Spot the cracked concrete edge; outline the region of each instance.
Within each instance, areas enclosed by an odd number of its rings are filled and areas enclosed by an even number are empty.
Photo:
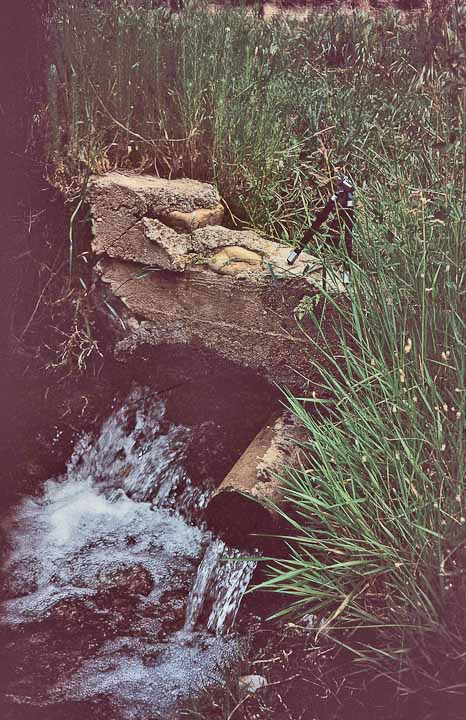
[[[317,259],[304,252],[292,267],[287,264],[288,247],[262,237],[252,230],[237,230],[226,228],[218,224],[224,215],[217,190],[210,184],[187,179],[167,180],[148,175],[138,175],[133,172],[112,172],[91,178],[88,193],[93,236],[92,249],[95,254],[147,265],[156,265],[181,273],[188,265],[204,263],[219,274],[242,277],[256,275],[272,276],[274,280],[302,276],[306,271],[311,283],[319,284],[320,263]],[[228,248],[236,248],[233,256]]]
[[[123,208],[136,210],[136,214],[140,216],[148,214],[153,217],[166,216],[173,212],[192,213],[197,210],[213,210],[221,204],[220,196],[216,188],[210,184],[188,179],[181,179],[169,180],[146,174],[138,174],[133,172],[114,171],[101,176],[93,176],[90,181],[87,194],[88,200],[91,204],[99,204],[116,213]]]

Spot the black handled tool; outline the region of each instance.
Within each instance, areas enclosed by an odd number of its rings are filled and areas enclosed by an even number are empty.
[[[328,218],[332,212],[336,212],[336,217],[330,227],[330,241],[336,244],[340,242],[340,235],[341,225],[344,224],[344,236],[347,253],[350,259],[352,256],[352,234],[354,218],[354,193],[355,189],[351,181],[347,176],[342,175],[337,178],[337,190],[330,198],[324,208],[318,212],[313,223],[309,229],[305,231],[301,240],[297,246],[290,252],[287,258],[288,265],[292,265],[309,242],[313,240],[314,235]],[[349,271],[345,268],[343,280],[346,284],[349,283]]]

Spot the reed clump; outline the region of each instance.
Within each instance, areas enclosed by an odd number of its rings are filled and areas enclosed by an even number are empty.
[[[327,192],[327,185],[339,166],[352,174],[359,192],[349,304],[338,308],[341,351],[336,356],[320,334],[318,351],[327,353],[327,364],[305,398],[288,397],[288,403],[309,430],[301,470],[290,470],[284,479],[290,535],[288,559],[269,561],[270,577],[263,586],[292,596],[291,613],[315,612],[326,618],[325,631],[353,650],[358,662],[392,684],[395,694],[390,717],[406,717],[407,708],[435,718],[440,705],[449,718],[457,717],[465,689],[465,554],[466,550],[465,431],[466,268],[465,213],[466,10],[463,3],[451,3],[443,13],[434,2],[429,13],[407,14],[390,8],[376,14],[318,10],[305,21],[279,17],[265,23],[239,7],[213,12],[198,2],[188,2],[181,13],[114,2],[107,5],[68,3],[57,10],[50,25],[52,55],[48,80],[49,100],[42,119],[51,180],[72,196],[87,173],[127,167],[175,178],[183,175],[217,183],[234,223],[247,224],[280,241],[294,242]],[[329,250],[316,248],[326,262]],[[325,293],[322,302],[334,303]]]
[[[173,13],[165,6],[150,9],[119,0],[109,3],[60,3],[49,24],[50,45],[49,102],[42,117],[51,181],[72,195],[88,170],[99,173],[120,166],[176,177],[182,175],[215,181],[234,215],[271,233],[289,236],[305,218],[295,191],[302,174],[313,197],[328,175],[328,159],[333,165],[354,159],[354,143],[362,143],[402,163],[417,142],[420,146],[414,161],[422,168],[422,148],[449,138],[455,122],[464,48],[464,18],[460,10],[433,27],[426,14],[408,15],[390,9],[375,16],[360,11],[348,16],[330,9],[312,13],[306,22],[291,18],[259,22],[254,14],[233,6],[214,11],[201,2],[187,2],[183,13]],[[359,160],[358,172],[370,183],[372,169]],[[447,73],[447,87],[442,86],[441,72]]]

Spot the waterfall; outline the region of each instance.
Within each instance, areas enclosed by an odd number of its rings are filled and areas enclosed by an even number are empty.
[[[165,718],[181,700],[220,680],[232,663],[238,661],[241,644],[233,632],[235,618],[256,564],[208,532],[201,519],[211,489],[207,486],[195,486],[186,469],[186,446],[202,430],[167,423],[164,403],[146,388],[138,388],[109,415],[98,434],[83,436],[77,443],[64,475],[46,482],[42,496],[24,497],[5,522],[9,544],[1,574],[2,585],[0,629],[6,639],[6,665],[11,668],[5,693],[19,709],[26,703],[54,706],[58,703],[83,702],[84,714],[98,702],[106,702],[119,719],[152,719],[154,701]]]
[[[245,560],[241,553],[236,549],[227,553],[226,561],[221,565],[214,582],[213,605],[207,623],[208,628],[221,635],[231,630],[240,606],[241,601],[252,577],[257,561]]]
[[[189,632],[193,631],[205,606],[210,601],[211,605],[206,624],[208,629],[219,635],[227,633],[232,629],[241,601],[250,581],[257,562],[244,559],[239,550],[228,548],[218,537],[210,543],[198,568],[197,575],[188,599],[184,629]]]
[[[186,609],[186,614],[184,628],[187,632],[192,632],[194,629],[198,620],[206,599],[208,591],[212,585],[215,573],[223,551],[225,546],[221,540],[217,539],[210,543],[198,568],[196,578],[188,598]]]

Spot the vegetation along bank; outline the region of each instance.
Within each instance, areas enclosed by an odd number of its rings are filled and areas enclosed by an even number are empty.
[[[288,557],[266,560],[268,576],[261,588],[289,595],[289,613],[296,622],[311,613],[326,620],[319,633],[350,649],[366,683],[383,678],[390,688],[390,707],[375,707],[372,717],[461,717],[465,690],[465,416],[465,204],[466,10],[463,2],[432,3],[415,13],[389,7],[377,12],[336,12],[333,7],[310,11],[307,17],[273,17],[264,22],[242,8],[225,7],[215,12],[196,2],[186,2],[183,12],[116,1],[111,3],[59,3],[46,22],[49,49],[44,90],[46,97],[35,113],[34,135],[50,181],[74,207],[84,201],[88,176],[119,168],[150,172],[169,178],[188,177],[217,185],[232,227],[256,229],[269,239],[293,246],[326,199],[337,170],[343,168],[356,184],[358,201],[349,302],[336,307],[342,351],[337,355],[329,349],[318,380],[303,397],[288,396],[286,401],[309,432],[302,444],[304,466],[283,476],[290,533]],[[72,291],[81,308],[92,302],[85,280],[84,249],[66,239],[64,249]],[[321,244],[312,250],[325,262],[342,252]],[[234,716],[252,717],[252,698]],[[326,354],[324,335],[308,341]],[[73,319],[86,333],[84,311]],[[320,302],[334,302],[323,290]],[[305,311],[319,323],[312,305]]]

